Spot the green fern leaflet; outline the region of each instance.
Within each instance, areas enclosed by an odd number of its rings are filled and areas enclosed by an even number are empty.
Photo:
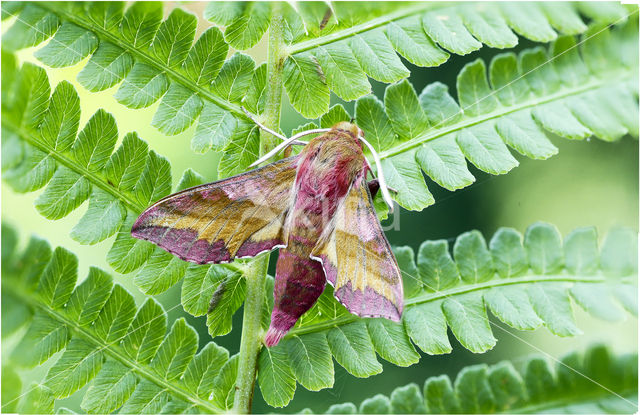
[[[395,389],[388,397],[381,394],[365,399],[358,408],[352,403],[337,404],[329,407],[326,414],[375,414],[392,413],[415,414],[463,413],[470,414],[505,413],[633,413],[637,407],[638,374],[637,369],[637,354],[614,355],[603,345],[593,345],[585,353],[573,352],[560,359],[552,367],[546,357],[536,356],[516,365],[523,369],[517,370],[510,361],[503,361],[494,365],[475,365],[462,369],[453,383],[447,375],[428,378],[421,389],[414,383]]]
[[[13,228],[2,225],[2,281],[3,315],[11,314],[10,325],[3,325],[3,336],[7,336],[26,325],[26,331],[10,357],[11,364],[27,368],[42,364],[58,352],[63,351],[40,384],[28,386],[12,400],[3,401],[3,406],[16,407],[18,412],[43,413],[52,411],[54,400],[70,396],[89,383],[81,407],[89,413],[109,413],[119,408],[121,413],[181,413],[190,411],[219,413],[231,407],[228,397],[235,380],[227,375],[230,369],[229,351],[211,342],[199,350],[197,332],[183,320],[178,318],[167,331],[167,315],[161,305],[151,297],[138,307],[132,295],[102,270],[92,267],[87,277],[78,286],[77,256],[63,248],[52,249],[46,241],[36,237],[30,239],[23,253],[16,250],[18,238]]]
[[[453,351],[446,331],[448,326],[461,345],[477,354],[492,349],[496,343],[492,328],[506,330],[488,319],[488,309],[504,324],[518,330],[534,330],[543,326],[557,336],[573,336],[582,333],[575,323],[572,308],[574,302],[594,316],[609,321],[618,321],[624,318],[625,311],[637,316],[637,239],[630,229],[614,229],[607,236],[602,248],[598,250],[596,230],[592,228],[578,228],[563,239],[555,227],[544,223],[530,225],[523,238],[515,229],[502,228],[493,235],[488,247],[480,232],[472,231],[459,235],[453,247],[453,259],[445,240],[423,242],[417,254],[410,247],[398,247],[394,250],[402,271],[405,288],[405,309],[401,325],[382,319],[362,319],[351,314],[333,298],[331,288],[327,287],[315,306],[303,315],[281,344],[261,352],[259,370],[259,382],[265,401],[274,406],[285,406],[294,395],[296,382],[312,391],[334,386],[334,365],[331,357],[355,377],[366,377],[381,373],[382,367],[376,355],[398,366],[409,366],[418,362],[420,356],[413,345],[429,355],[447,354]],[[276,372],[281,380],[272,386],[271,378]]]

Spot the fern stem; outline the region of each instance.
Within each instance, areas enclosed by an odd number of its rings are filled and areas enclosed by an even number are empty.
[[[265,282],[269,261],[269,254],[263,254],[252,261],[245,273],[246,283],[246,299],[244,305],[242,334],[239,355],[238,371],[233,413],[250,413],[257,372],[258,354],[262,346],[262,337],[261,320],[265,294]],[[268,127],[277,131],[279,127],[283,86],[283,70],[286,53],[284,39],[284,23],[279,2],[274,2],[272,6],[272,17],[269,32],[269,40],[267,64],[266,102],[264,114],[264,124]],[[266,153],[277,145],[277,138],[265,131],[261,131],[260,150],[260,156]]]
[[[41,151],[49,155],[59,163],[74,172],[85,178],[93,185],[111,195],[122,203],[128,210],[138,214],[146,208],[132,198],[128,197],[113,186],[109,184],[107,180],[101,174],[93,172],[83,167],[66,155],[58,151],[54,148],[38,138],[38,133],[26,130],[17,126],[12,122],[8,120],[8,116],[3,115],[2,120],[2,126],[10,130],[19,135],[22,140]]]
[[[112,358],[160,387],[192,404],[197,408],[203,408],[212,413],[224,413],[223,409],[216,406],[208,400],[199,398],[195,393],[188,391],[181,386],[160,376],[147,365],[142,365],[130,358],[118,342],[106,342],[98,337],[87,327],[79,324],[62,311],[53,309],[39,301],[35,295],[19,284],[5,282],[6,278],[3,278],[2,293],[9,292],[24,303],[43,312],[56,321],[65,326],[76,335],[96,346],[97,350]]]
[[[389,13],[368,21],[343,30],[337,31],[328,35],[315,38],[292,45],[289,49],[290,54],[294,54],[306,51],[327,44],[351,37],[358,34],[380,27],[396,20],[415,15],[434,6],[435,5],[425,2],[421,2],[410,7],[406,7],[396,11]],[[437,5],[434,7],[442,7]]]
[[[269,30],[267,68],[267,77],[265,103],[264,120],[265,125],[273,130],[278,131],[280,125],[281,105],[283,90],[283,73],[284,63],[287,57],[284,39],[284,20],[280,8],[280,2],[274,2],[272,5],[272,17]],[[264,155],[270,150],[277,145],[277,138],[265,131],[261,131],[260,156]]]
[[[549,102],[556,101],[611,85],[620,84],[632,78],[634,72],[630,71],[618,71],[605,75],[598,75],[598,78],[594,78],[589,82],[570,87],[563,87],[559,92],[540,97],[535,97],[512,106],[508,106],[498,105],[497,109],[493,111],[473,117],[469,117],[460,122],[445,126],[437,125],[431,127],[422,134],[415,137],[379,154],[380,159],[386,159],[410,150],[419,146],[425,143],[472,126],[522,110],[535,107]]]
[[[441,291],[425,293],[405,300],[405,306],[432,302],[459,295],[471,292],[486,290],[494,287],[520,284],[549,282],[590,283],[604,283],[608,280],[602,275],[592,276],[556,275],[526,275],[526,276],[511,278],[496,278],[486,282],[482,283],[467,285],[462,285]],[[348,314],[331,320],[309,325],[299,328],[295,328],[288,332],[285,338],[326,330],[332,327],[344,325],[357,320],[359,318],[351,314]]]
[[[39,2],[38,6],[46,9],[62,18],[96,34],[100,38],[110,42],[131,54],[144,63],[161,71],[180,84],[184,85],[188,89],[195,92],[201,97],[206,99],[214,103],[218,106],[233,113],[238,118],[250,120],[244,113],[239,105],[230,102],[214,94],[206,88],[192,81],[182,74],[180,70],[161,63],[152,55],[150,51],[145,51],[137,49],[122,39],[107,30],[96,25],[89,20],[86,15],[72,13],[61,8],[56,3],[48,2]]]
[[[239,354],[238,371],[233,409],[233,413],[250,413],[255,385],[258,358],[258,354],[262,346],[262,334],[261,321],[265,292],[265,281],[270,255],[266,253],[259,256],[248,265],[245,271],[246,287],[246,297],[244,305],[242,334]]]
[[[520,414],[531,414],[540,413],[547,409],[560,408],[574,404],[585,405],[582,407],[586,407],[591,404],[597,405],[603,398],[610,397],[616,397],[608,391],[604,389],[600,389],[596,392],[587,394],[582,393],[582,394],[565,398],[560,397],[556,399],[550,399],[540,403],[519,408],[511,408],[501,413]],[[637,395],[637,390],[625,390],[618,394],[627,399],[631,400],[638,396]]]

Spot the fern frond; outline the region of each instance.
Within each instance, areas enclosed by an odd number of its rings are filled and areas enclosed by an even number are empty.
[[[331,405],[325,413],[330,414],[376,414],[391,413],[414,414],[464,413],[471,414],[504,413],[634,413],[637,409],[638,374],[637,369],[637,353],[613,355],[607,347],[602,345],[593,345],[583,353],[575,352],[569,353],[552,366],[544,356],[534,356],[522,362],[503,361],[490,366],[484,364],[465,367],[458,374],[453,383],[447,375],[427,378],[422,389],[415,383],[396,388],[389,396],[379,394],[364,400],[358,408],[352,403]]]
[[[8,363],[20,367],[31,367],[44,363],[59,351],[63,352],[39,385],[27,389],[19,407],[20,412],[40,413],[51,412],[54,400],[70,396],[89,383],[81,408],[90,413],[110,413],[119,408],[122,413],[180,413],[189,411],[218,413],[230,408],[228,400],[219,399],[228,376],[224,366],[230,356],[227,350],[210,342],[197,353],[199,335],[182,319],[178,319],[167,332],[167,315],[160,304],[150,297],[138,308],[132,295],[121,286],[113,283],[111,276],[96,267],[90,268],[88,276],[78,285],[77,257],[60,246],[52,251],[47,242],[33,236],[22,254],[16,250],[17,237],[13,228],[2,225],[2,299],[19,305],[18,310],[3,316],[3,326],[12,317],[11,331],[26,326],[26,332],[10,356]],[[15,406],[15,401],[3,401],[3,411]]]
[[[394,197],[399,204],[408,210],[420,210],[436,202],[423,179],[423,172],[442,187],[452,191],[468,186],[476,180],[467,167],[467,160],[479,169],[491,174],[505,174],[519,164],[508,148],[512,148],[524,156],[536,159],[546,159],[557,153],[557,149],[549,139],[548,134],[579,140],[594,136],[606,141],[616,141],[626,134],[638,137],[637,64],[637,21],[631,20],[610,30],[599,25],[590,27],[578,44],[572,37],[559,37],[546,51],[540,47],[524,51],[517,55],[510,53],[498,55],[490,62],[488,72],[484,62],[479,59],[464,67],[457,79],[457,102],[449,93],[446,86],[438,82],[429,85],[418,95],[409,81],[403,80],[386,88],[384,102],[371,95],[357,99],[355,110],[356,122],[379,153],[387,180],[398,192]],[[325,112],[318,121],[321,126],[329,126],[338,121],[349,121],[352,117],[338,104]],[[284,83],[316,82],[313,78],[300,74],[286,79]],[[313,58],[302,58],[288,64],[301,67],[312,64]],[[316,105],[317,101],[304,99],[304,106]],[[295,94],[305,94],[304,90],[298,85]],[[304,128],[317,128],[317,124],[309,123]]]
[[[229,47],[218,27],[210,27],[194,43],[197,21],[195,16],[179,8],[174,9],[163,22],[162,3],[137,2],[124,10],[124,3],[105,2],[87,3],[26,3],[21,10],[14,7],[4,10],[3,19],[15,15],[15,22],[3,36],[3,49],[11,51],[38,45],[51,38],[45,46],[36,51],[35,56],[46,65],[52,67],[64,67],[74,65],[88,57],[86,65],[78,75],[77,81],[90,91],[97,92],[119,85],[115,98],[126,107],[134,109],[147,107],[161,100],[151,124],[166,135],[175,135],[187,129],[199,119],[192,145],[194,151],[203,152],[210,149],[223,150],[228,143],[232,132],[248,120],[241,108],[243,97],[251,90],[258,93],[264,88],[264,79],[255,72],[255,62],[248,56],[238,52],[225,61]],[[244,104],[252,111],[261,112],[262,103],[249,100]],[[246,169],[247,164],[234,166],[234,173]]]
[[[402,325],[383,319],[362,319],[351,314],[333,298],[331,288],[327,287],[315,306],[304,315],[278,346],[262,350],[260,358],[259,384],[266,402],[273,406],[285,406],[293,397],[296,381],[310,391],[333,387],[334,373],[332,357],[351,374],[358,377],[367,377],[383,371],[375,355],[400,366],[409,366],[420,360],[414,344],[427,354],[444,354],[452,351],[447,334],[448,326],[461,345],[475,353],[481,353],[491,349],[496,343],[487,314],[487,308],[503,323],[518,330],[533,330],[543,326],[557,336],[573,336],[581,333],[574,321],[572,301],[594,316],[610,321],[617,321],[625,317],[625,310],[637,316],[637,240],[633,231],[626,229],[615,229],[608,234],[599,253],[595,228],[578,228],[563,240],[555,227],[544,223],[536,223],[528,228],[523,238],[515,229],[502,228],[492,237],[488,248],[480,232],[473,231],[460,235],[453,246],[453,259],[446,240],[424,241],[416,255],[410,247],[394,248],[404,279],[405,304]],[[269,379],[276,373],[283,380],[274,387]]]
[[[320,2],[303,2],[294,7],[286,5],[284,11],[289,55],[285,63],[286,90],[293,107],[307,118],[317,118],[328,111],[330,90],[345,101],[350,101],[372,92],[368,77],[391,84],[409,76],[409,72],[398,55],[417,66],[432,67],[446,62],[451,54],[465,55],[483,47],[510,48],[519,43],[516,34],[537,42],[548,42],[556,39],[559,32],[565,35],[582,34],[587,28],[585,19],[594,19],[603,23],[621,23],[633,11],[618,4],[595,4],[583,7],[580,3],[567,3],[551,6],[541,3],[529,3],[523,6],[487,2],[471,4],[437,3],[414,3],[373,2],[366,5],[343,2],[328,4]],[[213,1],[204,16],[218,25],[229,25],[225,32],[225,38],[233,46],[240,49],[254,46],[264,34],[268,21],[268,13],[262,11],[258,13],[252,9],[268,7],[262,2],[236,4],[231,3],[224,7]],[[237,40],[240,27],[245,32],[241,39]]]
[[[439,63],[423,63],[431,54],[425,53],[418,58],[419,52],[429,52],[433,55],[442,54],[445,61],[449,56],[434,43],[453,53],[464,54],[480,48],[484,44],[491,47],[501,48],[512,47],[518,43],[513,31],[530,40],[542,42],[554,40],[558,32],[569,35],[580,34],[586,30],[585,19],[593,19],[606,24],[625,19],[629,11],[619,4],[598,4],[584,6],[570,3],[548,8],[544,3],[533,3],[522,8],[488,2],[477,5],[457,5],[453,3],[427,4],[416,2],[398,4],[378,2],[364,5],[335,2],[331,4],[319,2],[306,2],[285,8],[287,39],[292,54],[312,50],[381,28],[391,42],[396,51],[412,63],[422,66],[434,66]],[[242,50],[255,46],[266,32],[269,22],[268,2],[210,2],[205,11],[204,18],[225,28],[225,38],[232,47]]]
[[[120,146],[114,151],[118,135],[115,119],[107,112],[99,109],[79,132],[80,106],[77,92],[67,81],[60,82],[50,96],[49,81],[43,68],[27,63],[18,70],[14,56],[3,52],[3,75],[15,82],[3,82],[2,123],[2,177],[16,192],[31,192],[47,186],[36,200],[36,209],[47,219],[59,219],[67,215],[88,200],[89,207],[85,214],[71,231],[71,238],[83,244],[94,244],[118,234],[107,256],[108,263],[119,273],[137,272],[133,280],[145,294],[158,294],[167,290],[186,275],[186,281],[183,287],[183,302],[186,310],[195,315],[204,315],[212,295],[224,280],[228,282],[230,290],[225,291],[221,305],[210,316],[211,335],[227,334],[231,329],[231,318],[244,299],[243,280],[234,266],[194,266],[188,270],[187,263],[148,242],[132,238],[129,233],[134,220],[148,205],[170,193],[172,180],[169,161],[148,148],[135,132],[126,134]],[[177,190],[203,183],[203,178],[188,169],[182,177]]]
[[[29,4],[25,7],[3,6],[3,19],[17,15],[17,21],[3,37],[3,47],[12,50],[38,45],[53,36],[52,41],[35,55],[46,64],[55,67],[72,65],[91,55],[91,58],[77,80],[90,90],[104,90],[123,81],[115,97],[128,108],[143,108],[163,98],[153,123],[163,134],[179,134],[200,118],[192,144],[194,151],[223,150],[235,123],[247,121],[239,106],[241,102],[255,113],[261,113],[263,102],[241,97],[249,91],[264,90],[264,76],[255,71],[253,60],[241,54],[233,56],[248,62],[241,70],[233,60],[223,61],[230,46],[240,51],[255,46],[269,28],[272,6],[265,2],[213,2],[206,8],[205,18],[226,28],[224,34],[216,27],[209,28],[194,44],[196,17],[176,8],[163,23],[160,5],[139,2],[125,10],[122,4],[104,5],[98,2],[85,5]],[[368,77],[390,84],[407,77],[409,73],[397,53],[418,66],[436,66],[446,62],[450,53],[467,54],[485,45],[506,49],[518,44],[514,32],[535,41],[548,42],[557,38],[556,30],[569,36],[586,31],[585,18],[604,23],[620,23],[635,11],[616,4],[599,4],[587,5],[568,3],[551,7],[541,3],[532,3],[522,7],[493,3],[466,5],[443,3],[372,3],[366,6],[339,2],[331,6],[320,2],[308,2],[296,6],[282,5],[288,53],[285,62],[285,88],[295,109],[308,118],[317,118],[328,111],[330,90],[347,102],[372,92]],[[239,95],[228,95],[226,90],[236,83]],[[247,166],[239,166],[235,173]]]
[[[385,89],[384,104],[372,96],[360,98],[356,104],[356,121],[379,152],[386,178],[390,185],[399,191],[395,198],[400,205],[411,210],[421,210],[435,202],[423,179],[423,172],[445,189],[454,190],[469,186],[475,179],[466,166],[466,159],[479,169],[491,174],[504,174],[519,164],[507,147],[525,156],[536,159],[545,159],[557,153],[557,149],[547,137],[547,132],[569,139],[583,139],[592,135],[606,141],[616,141],[627,133],[636,136],[638,131],[637,62],[637,21],[610,30],[595,26],[585,34],[579,45],[570,37],[560,37],[551,46],[548,52],[539,47],[521,52],[518,56],[512,53],[498,55],[490,62],[487,80],[485,63],[479,59],[465,66],[457,77],[457,102],[448,94],[446,86],[438,82],[429,85],[418,95],[406,79]]]
[[[547,52],[540,47],[524,51],[517,55],[510,53],[498,55],[489,63],[488,76],[485,63],[479,59],[465,66],[458,76],[457,85],[458,102],[449,94],[446,86],[438,82],[428,85],[419,95],[406,80],[387,87],[383,103],[371,94],[356,101],[355,120],[380,154],[389,185],[398,190],[395,199],[401,206],[411,210],[420,210],[436,202],[423,180],[423,172],[441,186],[452,191],[469,185],[476,180],[467,167],[467,160],[480,170],[493,174],[505,174],[519,164],[507,147],[525,156],[536,159],[546,159],[557,153],[557,149],[547,137],[548,133],[579,141],[593,135],[605,141],[616,141],[626,134],[638,136],[638,100],[635,85],[638,71],[637,60],[637,20],[630,19],[627,23],[610,30],[597,24],[586,31],[579,43],[567,36],[557,38]],[[323,111],[318,123],[329,127],[335,121],[349,121],[352,117],[339,105]],[[294,83],[295,94],[306,94],[300,83],[311,85],[318,80],[303,72],[286,77],[285,84]],[[290,61],[289,66],[300,68],[313,66],[313,56]],[[300,98],[301,105],[316,106],[317,100]],[[306,124],[305,128],[317,128],[314,123]],[[317,91],[309,91],[310,96],[318,97]]]

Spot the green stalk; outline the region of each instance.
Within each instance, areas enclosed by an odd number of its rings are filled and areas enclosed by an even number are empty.
[[[269,34],[266,83],[265,108],[263,119],[265,125],[273,130],[278,131],[280,124],[281,105],[283,89],[283,69],[287,54],[286,45],[284,41],[284,20],[282,16],[280,2],[272,2],[272,15],[269,30]],[[278,139],[265,131],[261,131],[261,136],[260,155],[263,155],[278,144]]]
[[[269,254],[262,254],[249,264],[245,272],[246,284],[246,299],[244,305],[242,334],[239,355],[238,371],[233,411],[235,413],[250,413],[251,409],[257,371],[258,355],[262,346],[263,332],[261,326],[262,308],[264,303],[265,289],[265,282],[269,261]],[[269,31],[269,40],[267,66],[266,103],[263,122],[266,126],[275,130],[279,130],[283,82],[282,76],[284,61],[286,57],[285,43],[283,37],[283,20],[280,10],[280,2],[272,2],[272,16]],[[264,154],[277,145],[277,138],[261,130],[260,155]]]
[[[245,414],[251,412],[252,402],[257,370],[258,354],[262,346],[262,339],[263,335],[261,325],[262,307],[264,303],[265,283],[270,254],[266,253],[259,256],[248,265],[245,272],[246,286],[246,296],[244,308],[242,334],[239,355],[238,372],[236,383],[233,412]]]

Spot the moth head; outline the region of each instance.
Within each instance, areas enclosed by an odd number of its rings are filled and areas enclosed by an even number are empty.
[[[353,139],[357,141],[359,137],[363,137],[364,135],[363,131],[356,125],[346,121],[342,121],[334,125],[332,129],[349,134]]]

